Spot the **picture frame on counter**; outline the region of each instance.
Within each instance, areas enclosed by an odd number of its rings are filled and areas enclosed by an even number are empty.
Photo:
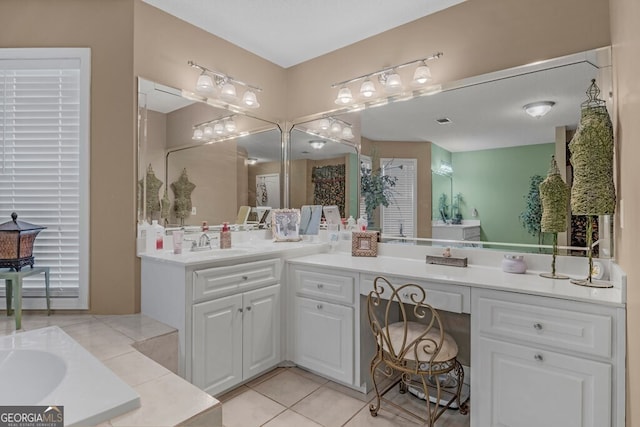
[[[352,256],[367,257],[377,257],[378,239],[378,233],[374,231],[364,231],[360,232],[352,232]]]
[[[300,232],[300,209],[276,209],[272,211],[272,232],[274,240],[280,242],[301,241]]]

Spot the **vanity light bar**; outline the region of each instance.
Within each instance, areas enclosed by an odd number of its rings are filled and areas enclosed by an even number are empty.
[[[232,82],[251,89],[262,93],[262,89],[260,87],[249,84],[223,73],[200,65],[190,60],[189,59],[188,65],[194,68],[199,69],[202,73],[209,74],[213,75],[216,80],[216,84],[220,86],[227,82]]]

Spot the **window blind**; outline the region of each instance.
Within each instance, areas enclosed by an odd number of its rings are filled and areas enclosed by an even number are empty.
[[[89,179],[88,144],[88,58],[70,57],[68,49],[21,49],[16,57],[14,49],[5,49],[0,59],[0,218],[9,220],[11,212],[17,212],[21,220],[48,227],[38,235],[34,249],[35,265],[51,267],[50,286],[52,297],[79,298],[88,294],[88,183]],[[24,297],[38,297],[44,295],[44,281],[42,277],[33,276],[24,280]],[[72,308],[86,308],[86,301],[80,301]],[[61,51],[58,58],[53,51]]]
[[[392,188],[392,196],[389,201],[389,207],[382,206],[381,213],[382,230],[383,234],[400,236],[405,237],[416,237],[417,175],[417,159],[380,158],[380,165],[383,174],[397,178],[396,183]]]

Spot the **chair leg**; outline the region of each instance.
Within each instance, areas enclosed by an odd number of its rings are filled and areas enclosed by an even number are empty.
[[[377,416],[379,410],[381,405],[381,397],[380,393],[376,379],[376,373],[378,366],[382,363],[382,359],[375,355],[371,362],[370,373],[376,396],[375,404],[374,402],[369,405],[369,409],[372,416]]]
[[[438,403],[436,403],[440,401],[440,385],[437,380],[435,385],[437,393],[436,394],[437,399],[435,403],[432,404],[430,398],[428,379],[428,375],[424,374],[425,375],[419,375],[421,380],[423,391],[425,395],[425,403],[428,417],[427,418],[428,426],[433,427],[435,422],[438,417]]]
[[[455,365],[454,370],[457,380],[457,402],[459,411],[462,415],[466,415],[468,412],[468,407],[466,402],[461,402],[461,395],[464,379],[464,370],[461,364],[457,360]]]

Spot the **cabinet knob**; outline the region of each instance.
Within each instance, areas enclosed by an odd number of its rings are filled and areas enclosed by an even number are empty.
[[[243,312],[243,308],[238,308],[238,312],[242,313]]]
[[[246,309],[247,311],[251,311],[251,306],[247,306]]]
[[[247,279],[248,281],[248,276],[244,275],[243,274],[242,279],[246,281]]]
[[[317,304],[316,308],[319,310],[321,310],[323,307],[323,305],[321,304]]]
[[[543,354],[535,354],[534,357],[535,360],[541,362],[544,360],[544,359],[542,355]]]
[[[325,286],[321,283],[318,283],[317,286],[318,289],[321,289]]]
[[[539,331],[543,329],[543,325],[540,323],[534,323],[533,326],[533,328]]]

